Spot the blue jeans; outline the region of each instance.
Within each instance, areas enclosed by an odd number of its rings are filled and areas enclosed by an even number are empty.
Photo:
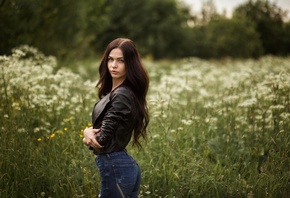
[[[139,167],[135,160],[125,151],[121,151],[119,152],[115,152],[107,154],[101,154],[96,157],[96,164],[99,170],[101,178],[101,193],[100,191],[101,198],[126,198],[124,197],[136,198],[138,197],[138,193],[141,181],[141,172]]]

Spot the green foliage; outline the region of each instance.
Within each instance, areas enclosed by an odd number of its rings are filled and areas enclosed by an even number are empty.
[[[265,57],[259,60],[213,62],[191,59],[173,62],[146,62],[151,81],[148,99],[151,121],[148,128],[149,136],[148,141],[143,143],[143,150],[138,150],[129,146],[128,150],[137,160],[142,170],[142,183],[140,197],[288,197],[290,192],[289,183],[290,172],[289,161],[290,154],[289,113],[290,74],[289,59]],[[0,197],[97,197],[100,181],[91,151],[81,143],[82,131],[89,124],[91,109],[96,99],[95,83],[88,81],[66,69],[57,69],[57,63],[53,57],[47,57],[34,48],[23,46],[14,50],[11,56],[0,56],[1,75],[0,80],[0,127]],[[97,69],[94,64],[77,64],[85,69],[89,66]],[[96,78],[90,71],[91,77],[84,72],[86,78]]]
[[[217,12],[216,7],[213,0],[206,0],[202,2],[201,15],[200,23],[204,25],[207,24],[211,21],[217,19],[215,18],[219,18],[219,14]]]
[[[5,1],[0,8],[0,16],[1,20],[0,25],[1,30],[0,37],[0,54],[9,54],[11,49],[20,45],[25,44],[39,48],[46,54],[50,54],[55,55],[60,58],[69,57],[80,57],[87,53],[89,47],[91,42],[95,36],[95,32],[92,32],[90,25],[100,29],[104,20],[101,12],[104,1],[73,1],[66,0],[58,1],[54,0],[50,1],[43,1],[27,0],[25,1],[17,0]]]
[[[47,196],[53,196],[65,197],[69,194],[73,195],[82,194],[89,188],[91,192],[96,192],[98,185],[93,185],[88,182],[89,178],[96,178],[90,156],[78,151],[85,148],[81,143],[82,130],[88,122],[89,118],[90,108],[85,104],[92,104],[96,95],[94,92],[93,85],[90,81],[84,82],[81,77],[65,69],[56,70],[56,62],[54,58],[45,56],[37,50],[26,46],[19,47],[21,48],[14,49],[12,55],[7,57],[4,56],[0,57],[1,73],[0,82],[1,90],[0,109],[1,115],[0,124],[1,128],[0,139],[1,150],[0,155],[1,160],[0,165],[0,197],[40,197],[41,192],[45,192]]]
[[[286,13],[274,3],[259,0],[251,1],[240,5],[235,11],[232,19],[225,19],[225,15],[217,13],[213,0],[203,1],[201,12],[195,15],[191,14],[190,9],[186,4],[176,0],[125,0],[121,2],[117,0],[99,0],[75,1],[63,0],[59,2],[55,0],[38,2],[34,0],[11,0],[1,2],[0,9],[0,54],[9,54],[12,48],[25,44],[38,48],[45,54],[53,55],[63,61],[77,60],[86,57],[93,57],[100,54],[111,40],[117,37],[129,37],[134,41],[143,56],[155,59],[168,58],[172,59],[195,56],[202,58],[222,58],[226,57],[243,58],[255,58],[265,54],[282,55],[289,55],[289,24],[284,21]]]
[[[151,83],[150,102],[150,109],[152,113],[150,127],[151,140],[144,150],[146,154],[140,153],[141,165],[144,159],[145,178],[149,170],[151,180],[147,183],[151,188],[152,196],[159,196],[163,197],[166,190],[169,197],[245,197],[249,196],[262,197],[288,197],[290,188],[287,184],[290,172],[289,161],[289,135],[286,131],[289,126],[289,93],[290,69],[287,60],[282,60],[266,57],[261,60],[255,61],[212,63],[195,60],[173,64],[167,63],[172,66],[163,70],[159,67],[150,72],[151,75],[158,72],[162,77]],[[145,162],[149,157],[150,161]]]
[[[186,21],[186,17],[188,17],[189,9],[179,6],[175,0],[164,0],[160,1],[150,0],[141,0],[137,1],[131,0],[125,0],[121,3],[117,0],[112,0],[107,4],[108,21],[104,28],[104,30],[101,34],[102,36],[96,38],[96,46],[100,46],[100,48],[104,48],[109,42],[117,37],[128,37],[135,41],[136,44],[141,53],[145,55],[151,55],[156,58],[165,58],[163,57],[171,58],[180,57],[184,52],[182,47],[185,43],[179,38],[183,38],[185,34],[184,29],[182,26]]]
[[[257,57],[261,56],[262,52],[262,46],[259,39],[259,36],[255,30],[254,26],[249,22],[241,20],[229,19],[221,18],[215,21],[211,21],[207,26],[206,39],[207,45],[210,50],[208,54],[210,58],[211,57],[217,58],[230,56],[228,57],[238,58]]]
[[[254,23],[256,31],[259,33],[265,54],[283,55],[286,51],[283,50],[285,45],[289,45],[290,43],[285,43],[283,39],[287,37],[287,30],[284,29],[283,24],[283,20],[286,15],[284,11],[275,4],[267,0],[255,0],[253,1],[251,0],[239,6],[234,12],[234,17],[238,18],[242,17]],[[288,34],[289,36],[289,29]]]
[[[191,51],[193,56],[204,58],[223,58],[227,57],[238,58],[246,58],[251,57],[255,58],[261,56],[263,52],[263,49],[260,41],[259,36],[254,27],[252,23],[245,20],[227,19],[228,18],[219,17],[205,25],[195,27],[191,31],[191,39],[192,41],[191,46],[192,50]]]
[[[284,31],[283,44],[284,42],[283,48],[284,46],[283,50],[284,49],[283,51],[286,52],[290,51],[290,38],[289,36],[285,36],[285,35],[289,35],[290,33],[290,21],[286,23],[284,23]]]

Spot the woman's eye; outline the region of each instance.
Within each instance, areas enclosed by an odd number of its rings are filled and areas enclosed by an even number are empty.
[[[123,59],[119,59],[118,62],[123,63],[125,61]]]

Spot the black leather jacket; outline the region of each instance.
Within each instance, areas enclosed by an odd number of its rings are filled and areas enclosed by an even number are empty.
[[[129,88],[125,86],[120,86],[97,102],[94,107],[92,114],[92,120],[93,128],[96,129],[100,128],[100,132],[96,134],[96,138],[100,145],[105,146],[100,149],[93,149],[94,153],[97,154],[109,153],[124,150],[128,144],[131,138],[133,130],[136,120],[136,111],[133,92]]]

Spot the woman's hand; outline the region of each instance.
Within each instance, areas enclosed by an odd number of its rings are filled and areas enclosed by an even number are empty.
[[[99,130],[101,129],[93,129],[91,126],[90,128],[86,128],[84,131],[84,135],[83,142],[85,145],[90,146],[94,148],[101,148],[104,147],[100,145],[96,139],[95,134],[101,131]]]

